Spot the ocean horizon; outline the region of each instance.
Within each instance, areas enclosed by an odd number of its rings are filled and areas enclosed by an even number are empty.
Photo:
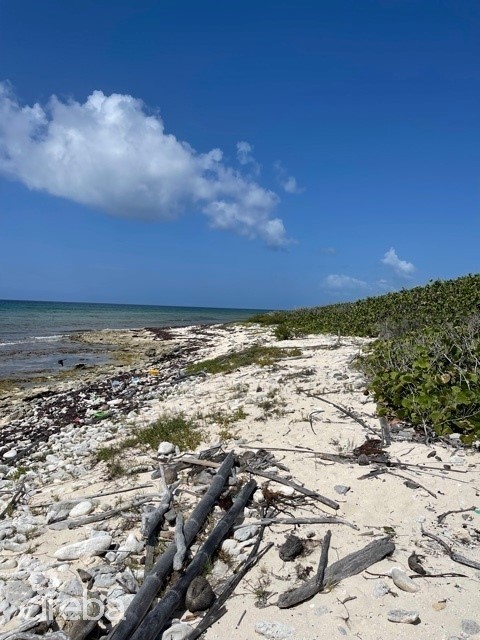
[[[264,309],[247,309],[130,304],[17,300],[1,300],[0,302],[0,379],[28,377],[58,370],[58,360],[81,362],[88,364],[100,364],[109,361],[108,351],[102,348],[77,343],[68,338],[74,333],[107,329],[136,329],[140,328],[216,324],[244,320]]]

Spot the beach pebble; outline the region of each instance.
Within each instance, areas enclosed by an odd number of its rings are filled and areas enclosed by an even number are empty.
[[[3,558],[5,559],[0,559],[0,570],[11,569],[16,568],[17,566],[17,560],[13,558]]]
[[[397,623],[413,624],[419,621],[419,611],[409,611],[402,609],[394,609],[390,610],[387,617],[389,621]]]
[[[295,491],[292,487],[281,485],[283,486],[275,487],[275,492],[281,495],[288,497],[290,497],[294,495]]]
[[[468,635],[475,635],[480,633],[480,626],[476,621],[467,619],[461,621],[461,627],[463,632]]]
[[[279,548],[279,555],[282,560],[286,562],[288,561],[292,561],[296,558],[302,553],[304,549],[304,545],[301,539],[294,535],[289,535],[286,540]]]
[[[162,640],[183,640],[187,639],[193,629],[187,623],[183,623],[177,620],[174,620],[174,624],[168,629],[164,632],[162,636]]]
[[[116,583],[116,576],[112,573],[101,573],[95,577],[94,582],[94,588],[108,588]]]
[[[60,560],[76,560],[83,556],[94,556],[99,555],[106,551],[110,546],[112,541],[112,536],[108,534],[103,533],[103,535],[99,535],[84,541],[62,546],[53,555]]]
[[[9,604],[18,608],[31,599],[35,594],[35,593],[28,584],[20,580],[10,580],[2,589],[4,598]]]
[[[169,455],[175,452],[175,446],[171,443],[166,441],[159,443],[158,449],[157,451],[159,455]]]
[[[336,485],[335,484],[334,489],[337,493],[341,495],[345,495],[350,489],[350,487],[348,486],[340,485]]]
[[[69,517],[72,518],[89,515],[95,509],[95,505],[91,502],[87,500],[88,501],[83,501],[74,506],[69,513]]]
[[[128,555],[141,552],[144,546],[144,541],[138,541],[134,533],[130,533],[125,541],[121,544],[117,554],[116,562],[124,560],[128,557]]]
[[[12,459],[16,457],[17,455],[17,450],[15,449],[10,449],[3,454],[3,458],[6,459]]]
[[[400,589],[407,592],[417,592],[421,589],[401,568],[395,567],[391,569],[390,574],[395,585]]]
[[[250,525],[241,528],[234,532],[234,539],[240,542],[247,540],[257,535],[259,529],[258,525]]]
[[[226,577],[229,573],[229,568],[227,564],[221,560],[217,560],[214,565],[211,574],[213,580],[216,581],[220,580]]]
[[[238,543],[234,540],[230,539],[225,539],[227,540],[224,540],[221,546],[222,551],[223,551],[234,557],[238,556],[241,551],[241,549]]]
[[[185,604],[189,611],[194,612],[205,611],[212,605],[215,600],[215,594],[209,582],[202,576],[197,576],[191,582],[187,590],[185,598]]]
[[[390,590],[389,586],[388,585],[385,581],[381,580],[380,580],[376,582],[376,583],[373,590],[373,597],[378,598],[380,598],[386,595]]]
[[[278,622],[260,621],[255,624],[255,632],[271,640],[282,640],[291,638],[295,632],[294,628]]]

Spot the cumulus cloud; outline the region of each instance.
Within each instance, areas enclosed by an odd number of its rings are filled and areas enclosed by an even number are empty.
[[[252,154],[254,147],[246,141],[239,141],[236,146],[237,150],[237,158],[240,164],[248,168],[252,171],[255,176],[259,175],[261,171],[261,166],[255,159]]]
[[[281,162],[277,161],[274,165],[274,168],[280,185],[284,191],[290,194],[299,194],[305,190],[299,186],[295,177],[291,175],[290,176]]]
[[[346,290],[367,289],[369,285],[364,281],[347,275],[331,274],[326,277],[324,281],[325,287],[332,290]]]
[[[397,254],[394,248],[392,248],[385,253],[381,261],[384,264],[394,269],[397,274],[405,277],[411,275],[415,270],[415,266],[411,263],[400,259]]]
[[[272,215],[279,201],[278,195],[224,164],[221,150],[213,149],[205,153],[198,153],[187,143],[166,132],[163,121],[158,114],[149,114],[141,101],[129,95],[115,94],[107,96],[100,91],[94,91],[85,102],[63,101],[53,96],[46,105],[21,106],[7,83],[0,83],[0,174],[21,182],[31,189],[43,191],[120,216],[157,220],[171,219],[188,210],[200,210],[207,216],[212,227],[231,231],[248,238],[261,238],[272,247],[281,247],[289,242],[282,220]],[[251,148],[249,152],[244,146],[241,153],[250,154]]]

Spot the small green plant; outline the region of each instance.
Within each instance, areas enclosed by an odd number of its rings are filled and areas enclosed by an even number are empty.
[[[195,421],[186,419],[183,414],[173,415],[163,415],[150,425],[139,430],[129,437],[115,445],[102,447],[97,450],[96,455],[97,462],[106,462],[109,478],[114,479],[128,473],[129,469],[125,464],[125,452],[132,448],[157,450],[159,445],[163,441],[168,441],[183,450],[194,450],[203,440],[204,434]]]
[[[29,471],[30,470],[26,467],[24,466],[20,466],[15,469],[15,471],[8,477],[13,480],[17,480],[19,479]]]
[[[295,337],[293,329],[286,324],[281,323],[274,329],[274,334],[278,341],[287,340],[291,339]]]
[[[205,418],[207,420],[215,423],[223,427],[227,427],[235,423],[248,417],[248,414],[244,410],[242,406],[231,413],[226,412],[221,410],[217,410],[206,415]]]
[[[192,450],[198,447],[204,439],[204,434],[196,422],[188,419],[182,414],[172,416],[165,415],[158,418],[155,422],[139,431],[132,440],[135,440],[137,444],[146,446],[152,449],[156,450],[162,441],[167,441],[177,446],[182,450]]]
[[[212,359],[205,360],[194,363],[187,368],[187,373],[197,373],[202,371],[213,374],[222,373],[230,373],[242,367],[255,364],[261,366],[269,366],[281,359],[301,355],[301,351],[297,348],[291,349],[283,349],[279,347],[269,347],[258,345],[254,345],[244,350],[234,352]]]
[[[261,566],[258,577],[257,577],[255,582],[246,581],[249,587],[251,592],[255,598],[255,606],[262,609],[268,605],[268,600],[273,593],[268,589],[271,584],[271,577],[266,566]]]

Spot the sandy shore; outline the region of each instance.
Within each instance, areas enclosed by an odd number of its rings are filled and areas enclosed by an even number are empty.
[[[95,452],[102,446],[114,444],[166,413],[196,419],[206,435],[198,450],[218,445],[239,455],[264,449],[275,457],[269,470],[339,503],[338,511],[258,475],[254,502],[279,509],[278,517],[338,516],[351,524],[272,525],[266,529],[263,545],[273,542],[273,547],[239,585],[227,604],[227,613],[205,633],[207,639],[270,637],[309,640],[326,636],[389,640],[399,638],[465,638],[480,632],[480,615],[478,611],[479,569],[455,563],[438,543],[423,534],[424,530],[438,536],[461,555],[480,564],[480,453],[443,442],[426,443],[411,429],[401,425],[392,430],[392,444],[384,450],[391,466],[367,460],[365,467],[355,450],[369,438],[380,437],[380,427],[371,398],[364,394],[365,382],[351,364],[366,340],[319,335],[277,343],[267,328],[236,325],[172,329],[168,336],[155,336],[148,332],[101,332],[106,342],[124,344],[125,361],[97,371],[77,371],[74,379],[52,380],[37,390],[18,390],[0,405],[2,436],[28,428],[34,415],[46,421],[53,434],[33,449],[11,441],[1,449],[0,497],[5,506],[18,484],[14,469],[22,466],[25,495],[0,523],[0,618],[6,630],[18,628],[25,620],[25,611],[41,600],[43,588],[60,594],[79,568],[93,572],[103,565],[119,567],[118,551],[127,540],[136,540],[138,548],[130,551],[132,572],[141,583],[143,550],[139,519],[113,518],[93,526],[117,544],[117,556],[100,554],[61,563],[55,555],[62,546],[90,537],[92,527],[54,528],[46,516],[55,502],[101,495],[91,500],[94,514],[118,505],[120,489],[129,488],[125,501],[148,491],[159,494],[159,481],[150,477],[160,462],[154,452],[135,451],[130,454],[130,475],[109,480],[105,463],[96,461]],[[289,610],[276,607],[278,595],[316,573],[324,534],[331,528],[330,564],[386,535],[392,535],[396,548],[392,556]],[[254,344],[300,348],[300,354],[264,367],[251,365],[226,374],[183,377],[187,363],[237,351]],[[87,402],[92,396],[84,390],[109,377],[110,384],[94,392],[103,399],[60,428],[42,403],[78,393],[74,402]],[[425,557],[422,564],[429,574],[459,573],[464,576],[422,577],[414,580],[415,592],[404,591],[393,582],[390,571],[395,566],[414,576],[407,559],[414,552]],[[8,583],[27,582],[32,570],[47,580],[40,589],[30,582],[28,599],[8,618]],[[138,380],[139,397],[115,403],[115,384],[122,377]],[[303,551],[293,562],[283,562],[277,550],[293,532],[302,541]],[[236,562],[234,552],[214,569],[212,581],[219,589],[222,571],[231,572]],[[418,613],[415,624],[390,622],[392,609]],[[23,542],[20,526],[30,519],[36,530]],[[177,503],[186,510],[195,498],[181,492]],[[247,511],[246,522],[256,523],[259,514],[253,507]],[[116,598],[111,584],[102,591],[108,603]],[[452,513],[439,522],[440,514],[465,509],[464,513]],[[61,416],[60,399],[55,406]],[[100,410],[105,416],[94,420]],[[239,416],[233,423],[225,418]],[[196,625],[187,612],[188,623]]]

